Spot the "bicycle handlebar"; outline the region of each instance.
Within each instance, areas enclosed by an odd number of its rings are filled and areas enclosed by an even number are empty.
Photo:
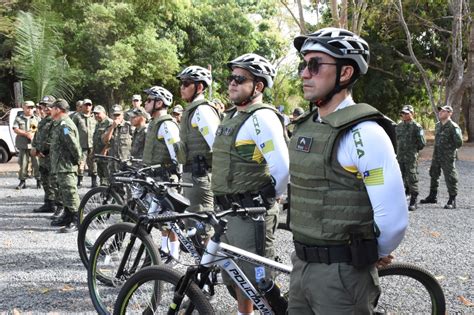
[[[193,187],[193,184],[191,183],[161,182],[157,182],[151,178],[143,179],[134,178],[122,177],[118,176],[120,177],[114,177],[114,178],[116,182],[129,183],[136,183],[149,186],[156,187],[160,189],[162,189],[166,187]]]
[[[268,210],[264,207],[250,207],[246,208],[244,207],[242,208],[225,210],[218,213],[215,213],[211,211],[207,212],[193,213],[171,213],[161,214],[153,217],[149,217],[145,215],[140,217],[140,221],[148,223],[153,223],[174,222],[183,219],[192,218],[201,221],[209,222],[214,218],[220,219],[221,218],[228,215],[252,216],[265,214]]]

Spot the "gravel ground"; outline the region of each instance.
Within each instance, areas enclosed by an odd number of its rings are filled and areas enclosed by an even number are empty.
[[[96,313],[90,300],[87,285],[87,273],[79,259],[76,247],[76,234],[57,234],[56,229],[49,226],[48,214],[36,214],[31,211],[40,205],[42,200],[42,190],[28,188],[21,191],[13,190],[18,183],[16,177],[3,175],[0,181],[0,313],[30,312],[37,313]],[[449,313],[474,314],[474,307],[465,305],[474,302],[474,292],[473,269],[474,263],[473,210],[474,162],[458,161],[458,167],[460,178],[460,192],[458,198],[458,210],[448,210],[441,209],[448,197],[443,181],[439,196],[440,203],[436,205],[420,205],[417,211],[410,214],[410,226],[404,242],[394,254],[399,262],[410,262],[430,270],[439,280],[444,290]],[[284,231],[278,231],[277,252],[284,262],[288,262],[291,249],[291,233]],[[429,161],[420,161],[421,198],[425,197],[428,192],[429,180],[428,171]],[[220,313],[228,313],[236,309],[233,303],[222,289],[216,305]],[[81,188],[80,195],[86,194],[87,188]],[[280,277],[279,281],[285,286],[285,279]],[[32,185],[34,180],[29,180],[28,184]],[[464,303],[460,297],[465,298]]]

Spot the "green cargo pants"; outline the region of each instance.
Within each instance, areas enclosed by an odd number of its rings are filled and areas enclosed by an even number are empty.
[[[66,173],[56,173],[56,180],[59,190],[60,198],[62,202],[65,209],[71,213],[74,213],[78,211],[80,201],[77,189],[77,174],[72,172]]]

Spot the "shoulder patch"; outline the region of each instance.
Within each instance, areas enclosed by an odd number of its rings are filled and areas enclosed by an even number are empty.
[[[64,135],[68,135],[70,132],[69,128],[65,127],[64,129],[63,127],[63,133]]]

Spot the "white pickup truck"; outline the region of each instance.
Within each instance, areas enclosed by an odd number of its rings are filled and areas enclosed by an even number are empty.
[[[16,134],[13,130],[12,127],[15,119],[19,114],[23,112],[22,108],[13,108],[7,111],[5,115],[0,118],[0,163],[7,163],[15,155],[19,152],[15,146],[15,142]]]

